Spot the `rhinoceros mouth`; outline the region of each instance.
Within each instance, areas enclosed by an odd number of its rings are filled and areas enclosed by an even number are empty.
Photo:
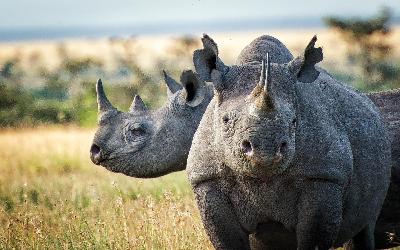
[[[261,180],[267,179],[273,176],[278,175],[285,171],[287,169],[288,161],[287,157],[285,155],[281,155],[278,162],[275,157],[271,158],[269,157],[261,159],[256,161],[254,160],[250,160],[244,156],[242,159],[241,164],[237,164],[240,168],[234,167],[230,167],[231,169],[240,174],[242,174],[248,177],[258,179],[263,179]]]
[[[120,173],[119,168],[116,167],[118,164],[119,163],[114,160],[117,158],[109,158],[102,160],[100,164],[98,164],[109,171],[116,173]]]

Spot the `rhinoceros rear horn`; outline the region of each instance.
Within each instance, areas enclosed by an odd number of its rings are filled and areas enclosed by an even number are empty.
[[[140,112],[146,112],[147,110],[147,108],[143,101],[139,95],[135,95],[134,100],[133,100],[131,105],[129,109],[129,112],[133,113]]]
[[[323,53],[321,47],[315,48],[315,44],[317,40],[317,36],[314,36],[309,43],[305,49],[304,54],[294,59],[289,63],[289,67],[290,71],[296,74],[298,81],[302,82],[307,83],[315,81],[320,72],[315,69],[315,65],[323,60]]]
[[[210,38],[207,34],[203,34],[202,42],[203,44],[203,49],[199,49],[194,51],[193,57],[193,61],[195,66],[196,71],[199,75],[203,81],[211,81],[211,74],[212,70],[217,70],[223,72],[225,72],[228,68],[221,60],[218,55],[218,49],[217,45],[212,38]]]
[[[167,86],[167,93],[169,97],[173,95],[173,94],[182,89],[182,86],[170,76],[169,76],[165,70],[163,70],[163,74],[164,80]]]
[[[116,111],[116,108],[114,107],[113,106],[107,98],[105,93],[103,87],[101,79],[100,78],[97,82],[96,86],[97,98],[98,107],[98,111],[100,114],[103,113],[111,111]]]
[[[199,79],[198,75],[191,70],[185,70],[181,75],[181,76],[180,80],[184,87],[186,103],[190,106],[194,107],[200,104],[203,100],[206,94],[206,87],[205,82]]]

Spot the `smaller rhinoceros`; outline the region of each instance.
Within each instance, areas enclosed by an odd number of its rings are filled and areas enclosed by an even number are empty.
[[[352,238],[354,249],[374,249],[374,228],[390,182],[391,154],[390,138],[376,106],[364,95],[342,84],[326,73],[316,70],[315,65],[323,59],[322,48],[315,48],[316,36],[311,40],[303,55],[284,64],[272,63],[268,60],[261,64],[250,63],[230,66],[225,65],[219,57],[217,46],[211,38],[204,36],[208,41],[204,49],[194,51],[194,61],[196,70],[204,81],[213,80],[215,94],[205,112],[194,137],[188,160],[187,173],[193,188],[205,228],[215,248],[220,249],[250,249],[249,234],[270,233],[266,245],[283,245],[295,241],[298,249],[327,249],[340,246]]]
[[[182,72],[181,79],[182,86],[163,71],[168,91],[168,103],[160,109],[153,111],[148,110],[140,97],[136,95],[128,112],[122,112],[113,107],[105,95],[101,80],[97,82],[96,88],[99,113],[99,127],[95,135],[90,151],[90,155],[92,162],[114,172],[119,172],[129,176],[143,178],[158,177],[176,171],[185,169],[187,157],[194,132],[197,128],[200,119],[212,96],[212,87],[199,79],[194,71],[189,70]]]

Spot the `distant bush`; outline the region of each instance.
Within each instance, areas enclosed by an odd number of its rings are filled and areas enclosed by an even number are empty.
[[[13,58],[0,65],[0,127],[35,126],[41,124],[74,124],[85,127],[95,126],[97,119],[97,107],[95,85],[98,78],[103,78],[107,94],[112,103],[121,110],[127,110],[131,103],[135,94],[140,94],[150,108],[155,108],[161,105],[165,100],[164,86],[160,84],[161,77],[159,72],[146,72],[137,62],[135,50],[135,41],[131,39],[113,40],[112,46],[122,46],[124,52],[116,58],[117,68],[113,71],[107,71],[103,64],[94,58],[72,58],[62,43],[59,47],[60,64],[55,68],[49,69],[42,65],[37,65],[27,74],[23,71],[18,58]],[[181,42],[179,46],[189,46],[190,42]],[[32,71],[36,74],[32,78]],[[29,81],[35,81],[34,85]],[[173,68],[172,71],[179,71]],[[39,59],[41,55],[36,55]]]
[[[18,59],[14,59],[6,62],[0,67],[0,126],[4,127],[9,126],[15,126],[21,123],[27,123],[29,119],[28,116],[32,109],[34,101],[33,97],[24,89],[21,83],[22,72],[18,65]]]
[[[36,101],[33,109],[32,110],[32,123],[69,123],[74,121],[73,113],[69,107],[68,103],[60,103],[59,101],[49,100],[45,100],[41,101]]]
[[[360,67],[361,71],[362,80],[365,86],[359,86],[365,89],[381,89],[389,86],[398,88],[399,84],[400,68],[390,61],[390,52],[392,47],[387,38],[391,33],[390,25],[391,13],[388,8],[384,8],[374,17],[368,19],[329,17],[325,18],[325,23],[330,27],[338,31],[344,41],[346,42],[348,50],[348,59],[354,62]]]

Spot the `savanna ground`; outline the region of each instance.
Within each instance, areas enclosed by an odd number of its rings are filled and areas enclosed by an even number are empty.
[[[147,180],[140,180],[109,172],[90,162],[88,151],[94,131],[85,129],[71,128],[37,128],[21,130],[5,130],[0,132],[0,249],[206,249],[211,247],[201,223],[189,185],[184,172],[172,174],[162,178]]]
[[[199,36],[193,38],[161,37],[145,37],[24,42],[14,43],[0,43],[0,128],[0,170],[0,249],[189,249],[212,249],[202,226],[190,186],[187,182],[185,172],[174,173],[158,179],[141,180],[109,172],[91,163],[89,159],[89,150],[96,122],[96,103],[94,85],[97,78],[102,77],[109,98],[121,111],[128,108],[134,94],[139,93],[150,108],[156,108],[162,105],[166,98],[165,87],[161,82],[161,70],[165,69],[178,79],[181,71],[192,67],[191,54],[194,49],[201,47]],[[361,81],[353,77],[357,70],[352,61],[346,59],[346,46],[335,33],[326,29],[307,29],[303,30],[278,30],[221,34],[210,34],[219,45],[222,59],[228,64],[232,64],[242,48],[255,38],[263,34],[269,34],[278,38],[297,56],[314,34],[318,35],[318,45],[324,47],[324,61],[321,65],[340,78],[361,89],[375,89],[382,90],[400,86],[400,81],[377,87],[356,85]],[[389,58],[395,65],[399,65],[400,51],[400,28],[395,26],[389,40],[394,45]]]
[[[109,172],[91,163],[88,156],[88,151],[94,131],[75,127],[45,127],[30,129],[9,129],[0,131],[0,249],[213,249],[204,231],[185,172],[174,173],[157,179],[140,180]]]

